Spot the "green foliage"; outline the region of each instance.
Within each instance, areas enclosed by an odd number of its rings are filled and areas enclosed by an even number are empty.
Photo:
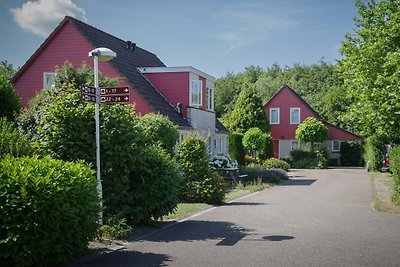
[[[176,126],[169,120],[161,114],[147,114],[139,118],[138,124],[144,129],[145,136],[146,134],[148,141],[149,139],[153,145],[160,145],[164,149],[170,153],[173,153],[173,149],[179,137],[178,131]]]
[[[386,140],[382,139],[381,137],[375,136],[371,136],[366,139],[364,147],[364,159],[367,164],[367,167],[371,168],[369,170],[379,171],[382,166],[382,162],[383,156],[384,158]]]
[[[7,62],[7,60],[3,60],[1,61],[0,62],[0,76],[4,76],[7,80],[11,81],[11,80],[18,70],[14,69],[13,65]]]
[[[124,238],[129,235],[132,231],[133,228],[129,225],[128,226],[127,222],[125,218],[118,218],[114,216],[111,217],[110,217],[106,220],[105,224],[99,227],[96,232],[96,238],[99,239],[104,239],[102,238],[111,239],[117,239]]]
[[[398,204],[400,204],[400,147],[392,147],[390,151],[390,169],[393,174],[394,178],[394,184],[393,201]]]
[[[314,143],[318,142],[319,143],[323,142],[324,141],[328,138],[328,128],[320,121],[319,121],[313,117],[309,117],[299,124],[296,130],[295,137],[302,142],[308,143],[309,141],[311,144],[311,148],[313,151],[314,147]]]
[[[312,151],[302,149],[298,149],[292,150],[290,154],[292,159],[291,166],[292,168],[301,169],[322,169],[327,167],[328,165],[328,158],[329,156],[327,150],[323,148],[319,148],[318,150]]]
[[[282,169],[286,171],[289,171],[290,166],[289,163],[285,162],[285,161],[274,158],[270,158],[266,160],[265,160],[263,164],[263,166],[267,169],[275,169],[277,168]]]
[[[0,74],[0,117],[5,117],[11,120],[13,120],[15,115],[17,115],[20,111],[20,101],[19,97],[16,93],[12,84],[11,83],[7,78],[7,77]]]
[[[226,191],[224,179],[216,173],[211,173],[203,178],[202,180],[196,181],[185,180],[183,183],[183,187],[186,189],[182,193],[181,200],[184,202],[203,203],[221,205],[224,200]]]
[[[346,124],[351,125],[358,134],[365,136],[397,136],[400,128],[400,115],[399,111],[400,105],[400,44],[399,40],[400,32],[400,6],[398,2],[393,0],[371,1],[365,1],[357,0],[358,15],[355,19],[355,27],[352,33],[348,33],[345,40],[342,44],[341,53],[344,57],[339,67],[350,101],[349,110],[341,118]]]
[[[245,152],[242,141],[243,139],[243,134],[235,132],[231,134],[229,138],[229,152],[230,156],[238,162],[239,166],[241,166],[245,164]]]
[[[97,226],[99,207],[98,193],[96,188],[97,182],[91,169],[82,162],[70,163],[48,158],[17,158],[7,157],[0,162],[0,261],[11,266],[46,266],[64,263],[83,252],[87,247],[88,243],[94,236]]]
[[[255,151],[260,152],[264,150],[265,146],[266,134],[265,134],[258,128],[249,128],[244,135],[242,140],[244,148],[245,148],[250,151],[253,151],[253,155],[255,156]]]
[[[247,181],[252,181],[260,179],[264,182],[269,183],[273,183],[278,184],[280,181],[289,179],[287,174],[286,171],[279,169],[270,169],[266,170],[265,167],[259,164],[253,164],[253,163],[248,165],[241,168],[241,173],[246,173],[248,176],[246,180]]]
[[[184,173],[185,179],[192,181],[201,181],[203,178],[211,173],[211,169],[209,165],[207,156],[206,151],[206,146],[203,140],[198,137],[191,136],[186,139],[178,145],[177,152],[177,160],[180,165],[181,169]]]
[[[271,158],[274,156],[273,143],[272,137],[270,133],[266,133],[268,134],[264,134],[264,149],[261,150],[259,154],[260,159],[266,160],[265,159]]]
[[[341,165],[346,166],[361,166],[362,162],[362,147],[360,143],[355,141],[346,141],[348,142],[343,142],[341,143],[340,152],[340,159]]]
[[[256,127],[265,133],[270,131],[270,126],[266,116],[262,101],[253,85],[244,85],[244,89],[241,91],[235,104],[234,110],[233,110],[228,120],[224,120],[230,131],[234,132],[235,131],[243,134],[252,127]]]
[[[18,157],[32,155],[33,153],[33,149],[30,144],[26,137],[10,122],[5,119],[0,117],[0,159],[4,157],[6,154],[10,154],[11,156]]]
[[[245,165],[254,164],[262,164],[263,162],[263,160],[259,158],[255,157],[252,157],[248,155],[246,155],[245,158]]]
[[[212,172],[208,162],[206,151],[206,147],[204,141],[197,137],[189,137],[182,142],[178,147],[177,152],[177,159],[183,172],[183,180],[181,184],[181,201],[188,202],[202,202],[210,204],[221,204],[225,196],[225,190],[223,178]]]

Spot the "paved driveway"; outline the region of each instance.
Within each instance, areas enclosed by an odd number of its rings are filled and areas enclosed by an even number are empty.
[[[230,204],[209,210],[185,221],[126,245],[126,248],[97,258],[84,264],[84,266],[400,266],[400,217],[385,214],[374,211],[371,207],[372,197],[371,179],[364,169],[330,169],[328,170],[299,170],[292,174],[297,176],[282,185],[246,197]]]

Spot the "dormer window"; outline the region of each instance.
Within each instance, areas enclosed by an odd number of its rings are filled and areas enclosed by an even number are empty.
[[[193,106],[201,106],[202,104],[202,81],[200,80],[191,80],[190,83],[190,105]]]

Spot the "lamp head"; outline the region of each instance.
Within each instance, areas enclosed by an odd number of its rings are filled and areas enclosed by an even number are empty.
[[[89,52],[89,57],[92,57],[97,56],[99,61],[105,62],[103,61],[109,61],[116,57],[117,55],[115,52],[107,48],[102,47],[100,48],[96,48]]]

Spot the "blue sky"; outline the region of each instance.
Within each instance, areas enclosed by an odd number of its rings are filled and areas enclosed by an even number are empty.
[[[307,64],[316,63],[322,59],[333,63],[340,58],[339,49],[346,33],[351,32],[354,27],[353,17],[358,13],[353,0],[271,0],[223,1],[213,0],[191,1],[169,0],[118,0],[110,1],[88,0],[36,0],[32,1],[10,0],[2,0],[0,4],[0,60],[5,60],[17,67],[22,66],[63,18],[66,13],[86,22],[91,25],[122,39],[131,40],[139,46],[156,54],[168,66],[192,66],[218,78],[230,71],[236,73],[244,70],[245,66],[254,65],[265,68],[270,66],[275,62],[283,66],[291,66],[296,63]]]

